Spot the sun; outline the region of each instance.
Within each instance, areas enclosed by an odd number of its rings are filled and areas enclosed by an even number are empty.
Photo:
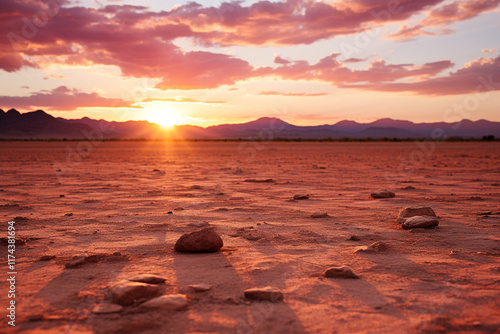
[[[163,127],[168,128],[169,128],[175,125],[182,123],[182,118],[177,115],[174,113],[168,110],[156,110],[152,112],[151,112],[149,118],[148,116],[148,121],[158,124]]]

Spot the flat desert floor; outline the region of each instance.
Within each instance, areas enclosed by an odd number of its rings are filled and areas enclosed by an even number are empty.
[[[1,279],[1,332],[14,331],[26,333],[447,333],[500,333],[500,144],[477,142],[455,143],[375,142],[371,143],[187,142],[68,142],[0,142],[0,214],[3,228],[2,237],[7,237],[7,220],[16,220],[16,328],[7,325],[8,283]],[[189,300],[187,309],[176,311],[155,310],[145,311],[137,305],[126,306],[119,314],[93,314],[94,305],[109,301],[108,288],[116,282],[138,274],[155,274],[165,277],[165,293],[185,293]],[[197,254],[179,253],[172,250],[177,238],[206,224],[213,226],[225,244],[219,252]],[[440,221],[438,228],[404,230],[394,221],[400,209],[413,205],[432,206]],[[285,299],[280,302],[253,301],[243,298],[245,288],[272,286],[282,290]],[[326,267],[348,265],[361,279],[326,278],[322,275]],[[74,255],[101,254],[99,260],[74,268],[64,268]],[[395,198],[371,199],[370,192],[382,189],[394,190]],[[361,247],[383,241],[389,248],[371,252],[355,252]],[[194,284],[209,284],[212,290],[196,293],[188,286]],[[7,262],[7,246],[4,238],[0,251],[3,264]],[[314,212],[327,212],[329,217],[311,218]],[[310,194],[308,200],[292,200],[295,195]],[[7,277],[7,266],[3,266],[2,277]]]

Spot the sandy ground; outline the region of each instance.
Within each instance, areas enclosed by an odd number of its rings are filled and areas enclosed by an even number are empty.
[[[0,142],[0,214],[3,228],[2,237],[7,237],[7,221],[16,218],[16,237],[27,242],[16,247],[16,331],[27,333],[453,333],[500,333],[500,145],[496,143],[437,143],[420,148],[414,143],[220,143],[108,142],[93,146],[88,142]],[[188,310],[140,312],[134,305],[117,314],[97,315],[90,312],[95,304],[109,300],[107,289],[112,283],[139,273],[154,273],[167,277],[166,293],[186,293],[190,300]],[[225,241],[221,251],[210,254],[185,254],[173,252],[173,244],[184,233],[196,229],[191,223],[209,222]],[[402,230],[395,220],[399,210],[408,205],[430,205],[441,219],[438,229]],[[276,303],[244,300],[243,289],[271,285],[284,292],[284,301]],[[89,254],[121,252],[122,256],[107,256],[100,261],[69,270],[63,266],[74,256],[85,252]],[[320,274],[332,265],[349,265],[362,279],[327,279]],[[0,285],[1,333],[15,329],[7,325],[8,285],[3,278]],[[357,248],[378,241],[386,243],[390,249],[376,253],[353,253]],[[393,188],[397,197],[387,199],[370,199],[370,191]],[[194,294],[188,284],[209,283],[213,290]],[[316,211],[327,211],[330,217],[314,219],[309,216]],[[310,200],[290,201],[294,194],[310,194]],[[7,246],[2,244],[0,254],[4,265],[7,258]],[[270,178],[275,182],[255,183],[244,180]],[[49,261],[38,261],[43,255],[57,256]],[[71,155],[79,150],[83,159]],[[355,234],[359,241],[349,240]]]

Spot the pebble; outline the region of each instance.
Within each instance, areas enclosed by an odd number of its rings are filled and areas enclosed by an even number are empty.
[[[213,227],[207,227],[200,230],[195,231],[187,233],[181,236],[176,243],[174,249],[179,252],[217,252],[223,245],[223,241],[219,235],[215,231]]]
[[[431,207],[421,206],[410,206],[404,208],[400,211],[396,220],[397,222],[401,224],[405,222],[407,218],[415,216],[437,216]]]
[[[375,242],[368,246],[362,246],[357,248],[354,252],[355,253],[365,252],[366,253],[375,253],[385,251],[389,249],[389,247],[386,243],[382,242],[378,241],[380,242]]]
[[[316,212],[311,215],[312,218],[324,218],[329,217],[328,213],[326,212]]]
[[[116,284],[110,288],[111,298],[114,303],[119,304],[124,306],[133,304],[135,300],[140,299],[146,298],[153,297],[159,294],[160,290],[160,285],[155,285],[137,282],[122,281]]]
[[[40,257],[39,261],[49,261],[57,257],[54,255],[45,255],[41,257]]]
[[[188,226],[193,227],[201,228],[204,227],[209,226],[209,223],[207,222],[192,222],[188,224]]]
[[[78,255],[73,257],[71,261],[65,264],[66,269],[67,268],[75,268],[79,267],[84,264],[89,263],[97,262],[104,256],[102,255],[89,255],[85,253],[84,254]]]
[[[152,284],[158,284],[163,283],[167,280],[166,279],[160,276],[152,274],[141,274],[128,278],[128,281],[145,283]]]
[[[212,286],[211,286],[207,284],[196,284],[194,285],[189,285],[189,288],[193,290],[195,292],[203,292],[208,291],[212,289]]]
[[[122,311],[123,307],[122,306],[117,304],[103,303],[104,304],[99,304],[95,306],[92,310],[93,314],[104,314],[117,313]]]
[[[346,266],[339,266],[341,267],[336,266],[336,267],[327,268],[324,274],[325,277],[334,278],[351,278],[356,279],[360,277],[352,271],[352,269]]]
[[[274,287],[266,286],[267,287],[258,288],[254,288],[248,289],[244,291],[244,295],[247,299],[256,300],[261,300],[272,301],[274,302],[283,300],[283,296],[282,292],[278,289]]]
[[[297,194],[293,196],[293,199],[296,200],[306,200],[310,198],[310,195],[309,194],[301,195]]]
[[[395,193],[387,190],[380,190],[371,193],[371,197],[375,199],[384,198],[390,198],[395,197]]]
[[[439,220],[434,216],[414,216],[406,219],[404,223],[402,223],[402,228],[404,229],[423,228],[427,228],[434,227],[439,225]]]
[[[174,310],[181,310],[187,308],[188,304],[188,300],[186,296],[182,294],[174,294],[170,295],[165,295],[158,297],[152,299],[147,301],[140,305],[140,308],[145,309],[151,309]]]

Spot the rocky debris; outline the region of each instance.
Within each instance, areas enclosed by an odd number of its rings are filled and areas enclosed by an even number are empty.
[[[408,186],[401,189],[405,190],[415,190],[416,188],[412,186]]]
[[[395,197],[395,193],[387,190],[380,190],[378,191],[372,192],[370,196],[375,199],[388,198],[390,198]]]
[[[267,287],[258,288],[254,288],[248,289],[244,291],[244,296],[248,299],[255,300],[259,300],[272,301],[274,302],[283,300],[283,296],[282,292],[278,289],[274,287],[266,286]]]
[[[199,190],[203,189],[202,186],[198,185],[193,185],[189,188],[195,190]]]
[[[85,253],[81,254],[73,257],[71,261],[65,264],[66,269],[67,268],[76,268],[81,266],[87,263],[93,263],[97,262],[105,256],[101,254],[99,254],[89,255]]]
[[[161,285],[156,285],[138,282],[122,281],[110,287],[111,298],[113,302],[120,305],[125,306],[133,304],[136,300],[154,297],[160,293]]]
[[[324,218],[329,217],[328,213],[326,212],[316,212],[311,215],[312,218]]]
[[[326,277],[333,278],[349,278],[356,279],[360,277],[352,271],[353,270],[346,266],[336,266],[334,267],[328,268],[324,273],[325,278]]]
[[[304,194],[306,195],[302,194],[303,195],[299,194],[297,194],[293,196],[293,199],[296,200],[306,200],[310,198],[310,195],[308,194]]]
[[[187,308],[188,304],[188,300],[186,296],[182,294],[174,294],[170,295],[165,295],[151,299],[147,301],[140,305],[140,309],[152,309],[173,310],[181,310]]]
[[[351,235],[348,240],[353,241],[360,241],[360,237],[356,235]]]
[[[439,221],[437,217],[431,216],[414,216],[406,219],[404,223],[402,223],[402,228],[404,229],[423,228],[427,228],[434,227],[439,225]]]
[[[478,214],[478,215],[483,216],[485,216],[492,215],[492,211],[484,211],[479,213]]]
[[[145,283],[152,284],[158,284],[163,283],[167,280],[166,279],[160,276],[152,274],[141,274],[128,278],[128,281]]]
[[[375,242],[368,246],[362,246],[357,248],[354,252],[355,253],[361,253],[359,252],[368,253],[376,253],[385,251],[389,249],[389,247],[386,243],[378,241],[379,242]]]
[[[20,216],[15,216],[13,220],[17,223],[21,222],[25,222],[29,221],[29,218],[28,217]]]
[[[188,226],[193,227],[199,228],[206,227],[210,225],[208,222],[204,221],[205,222],[194,222],[188,223]]]
[[[212,286],[211,286],[207,284],[196,284],[194,285],[189,285],[189,288],[193,290],[195,292],[203,292],[208,291],[212,289]]]
[[[267,179],[247,179],[243,182],[260,183],[271,183],[276,182],[271,178]]]
[[[104,304],[99,304],[95,306],[92,310],[93,314],[104,314],[117,313],[122,311],[123,307],[122,306],[117,304],[103,303]]]
[[[195,231],[187,233],[181,236],[176,243],[174,249],[179,252],[217,252],[223,245],[223,241],[219,235],[215,231],[213,227],[207,227],[202,229]]]
[[[49,261],[57,257],[54,255],[43,255],[45,256],[41,256],[39,260],[40,261]]]
[[[431,207],[423,206],[410,206],[404,208],[400,211],[396,220],[397,222],[401,224],[405,222],[407,218],[415,216],[434,216],[435,218],[436,214]]]
[[[73,216],[73,213],[67,213],[63,216]]]
[[[237,167],[233,172],[233,174],[242,174],[243,172],[243,170],[241,168]]]
[[[175,211],[180,211],[184,210],[184,208],[179,206],[179,207],[174,208]]]

